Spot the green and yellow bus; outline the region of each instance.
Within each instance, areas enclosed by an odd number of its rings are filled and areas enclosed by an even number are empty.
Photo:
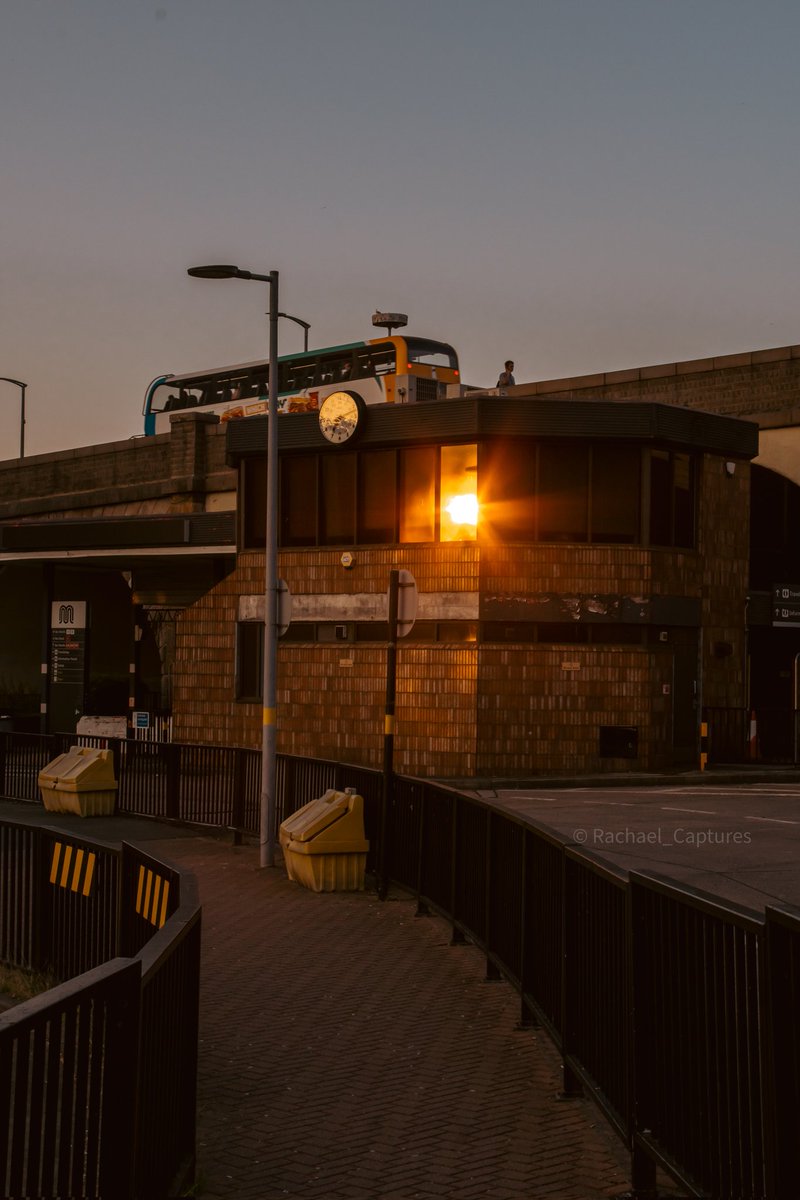
[[[459,393],[460,376],[456,351],[448,344],[418,337],[387,336],[377,339],[294,354],[279,358],[278,412],[287,413],[316,410],[327,394],[344,389],[360,397],[366,405],[428,402]],[[242,418],[267,412],[269,362],[262,360],[189,374],[159,376],[148,386],[144,406],[146,436],[169,431],[171,414],[191,409],[218,413],[222,421]]]

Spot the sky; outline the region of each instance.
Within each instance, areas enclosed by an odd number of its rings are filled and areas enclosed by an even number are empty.
[[[408,332],[453,343],[467,383],[493,387],[506,357],[515,359],[517,383],[800,343],[800,239],[797,235],[800,189],[800,6],[793,0],[391,0],[2,0],[0,10],[0,374],[27,382],[25,455],[139,436],[144,391],[153,377],[267,357],[267,289],[256,282],[191,280],[187,267],[223,261],[259,273],[280,271],[280,308],[311,323],[311,347],[371,338],[376,308],[409,314]],[[0,382],[0,460],[19,454],[20,389]],[[282,321],[280,353],[302,349],[301,328]]]

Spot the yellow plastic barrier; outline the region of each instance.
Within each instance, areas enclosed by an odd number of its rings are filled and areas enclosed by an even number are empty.
[[[363,799],[351,787],[342,792],[331,789],[290,816],[280,826],[280,842],[289,878],[316,892],[342,890],[363,890],[367,851],[370,847],[364,832]]]
[[[59,756],[46,765],[38,775],[38,784],[46,811],[61,813],[74,813],[82,817],[113,815],[116,801],[117,783],[114,778],[112,750],[103,750],[86,747],[72,746],[69,751]]]

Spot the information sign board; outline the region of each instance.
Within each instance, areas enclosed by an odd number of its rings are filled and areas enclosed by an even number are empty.
[[[777,584],[773,586],[772,599],[772,625],[788,627],[800,627],[800,584]]]

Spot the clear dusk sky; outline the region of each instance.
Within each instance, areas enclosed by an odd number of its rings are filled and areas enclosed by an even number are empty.
[[[281,308],[310,322],[312,346],[372,337],[371,316],[376,307],[409,313],[409,332],[451,341],[460,352],[464,381],[493,387],[505,357],[515,358],[517,382],[799,343],[800,260],[800,4],[792,0],[239,0],[1,0],[0,10],[0,373],[28,383],[27,455],[139,435],[143,394],[152,377],[267,356],[265,284],[189,280],[189,265],[228,261],[257,272],[281,271]],[[19,390],[0,383],[0,459],[19,454]],[[303,348],[300,328],[281,322],[281,353]]]

